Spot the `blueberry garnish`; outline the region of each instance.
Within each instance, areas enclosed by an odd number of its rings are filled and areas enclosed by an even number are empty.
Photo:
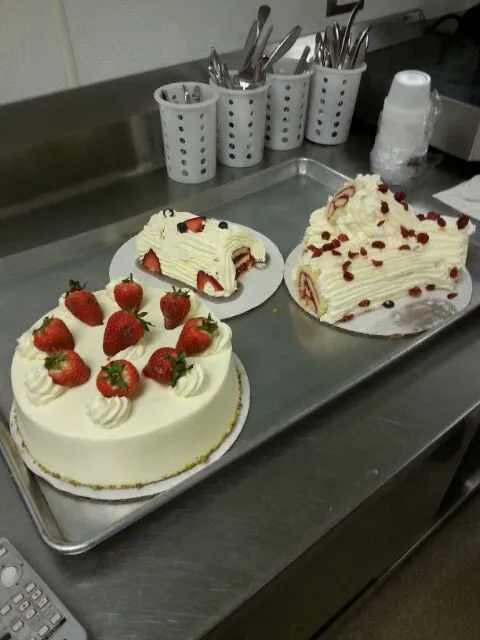
[[[181,222],[177,224],[177,231],[180,233],[184,233],[188,231],[188,228],[186,223],[185,222]]]
[[[228,227],[228,223],[225,221],[221,221],[220,223],[219,221],[218,227],[222,229],[227,229]]]
[[[163,216],[166,217],[173,217],[174,215],[174,210],[168,208],[163,210]]]

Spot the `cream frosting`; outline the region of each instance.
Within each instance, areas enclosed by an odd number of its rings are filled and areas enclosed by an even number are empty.
[[[125,422],[130,415],[132,402],[129,398],[116,396],[108,398],[100,394],[96,394],[86,405],[86,413],[89,419],[95,424],[102,428],[110,429],[119,426]]]
[[[317,314],[325,321],[332,322],[376,308],[388,300],[394,300],[408,295],[409,291],[417,287],[423,288],[430,284],[447,291],[455,290],[457,277],[465,266],[468,247],[468,238],[475,228],[469,220],[462,229],[457,227],[457,219],[434,216],[435,219],[422,219],[426,214],[420,214],[403,200],[403,194],[395,194],[384,186],[377,175],[360,175],[328,199],[327,205],[313,212],[304,237],[302,258],[293,275],[302,289],[307,278],[313,285],[317,299]]]
[[[66,391],[67,387],[56,384],[49,375],[47,369],[43,366],[33,368],[26,373],[24,382],[27,397],[31,404],[37,406],[41,406],[51,402],[60,396]]]
[[[25,332],[18,338],[17,342],[16,353],[18,353],[24,358],[31,360],[40,360],[45,359],[46,355],[45,353],[37,348],[34,343],[34,338],[32,332]]]
[[[13,357],[11,377],[19,430],[26,447],[37,462],[52,472],[81,483],[101,486],[120,485],[134,486],[174,475],[204,458],[219,445],[235,418],[239,397],[237,372],[232,359],[231,344],[215,355],[186,359],[195,366],[181,382],[177,392],[141,375],[140,385],[131,400],[131,412],[126,416],[126,401],[97,398],[96,376],[105,361],[102,345],[105,326],[91,326],[73,320],[75,331],[75,349],[91,369],[92,375],[85,384],[67,389],[55,384],[36,361],[28,360],[16,352]],[[155,288],[144,287],[144,300],[142,308],[153,325],[143,338],[145,351],[134,363],[140,374],[154,351],[160,347],[175,347],[183,326],[165,331],[159,301],[165,291]],[[119,308],[104,290],[95,293],[107,318]],[[200,301],[196,312],[198,316],[208,316],[209,311]],[[64,394],[40,407],[32,402],[47,402],[53,395]],[[43,315],[58,315],[59,307]],[[30,392],[24,381],[28,375]]]
[[[110,281],[106,286],[105,289],[106,294],[110,300],[114,301],[115,303],[114,290],[116,285],[120,283],[127,277],[129,276],[125,275],[124,277],[115,279]]]
[[[180,233],[176,225],[196,216],[192,213],[169,210],[165,210],[153,215],[143,229],[136,237],[136,248],[141,259],[151,248],[158,257],[163,275],[173,278],[193,288],[197,288],[197,276],[200,270],[213,277],[224,290],[216,291],[212,284],[207,283],[204,290],[207,295],[218,297],[228,297],[237,289],[236,270],[234,259],[235,252],[243,248],[248,248],[252,257],[258,262],[264,262],[266,258],[265,248],[257,238],[237,225],[228,222],[227,228],[220,227],[218,219],[206,218],[203,230],[197,233],[189,231]]]
[[[231,347],[231,342],[232,332],[230,327],[225,323],[219,321],[217,329],[214,333],[211,346],[201,355],[205,356],[214,355],[219,353],[228,347]]]
[[[178,396],[186,398],[197,394],[201,390],[205,377],[202,367],[196,363],[194,363],[185,375],[181,376],[177,381],[175,387],[171,387],[171,390]]]
[[[114,358],[116,360],[122,359],[134,362],[142,358],[145,352],[146,347],[145,342],[145,338],[141,338],[136,344],[132,345],[121,351],[116,354]]]

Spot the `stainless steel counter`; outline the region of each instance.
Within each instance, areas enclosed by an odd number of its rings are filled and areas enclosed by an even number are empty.
[[[326,626],[351,600],[374,585],[404,553],[443,518],[476,484],[475,467],[470,468],[469,447],[475,440],[477,413],[470,413],[480,402],[478,316],[460,324],[445,340],[435,342],[390,371],[374,379],[325,412],[300,424],[297,430],[278,439],[87,554],[79,557],[58,557],[41,543],[2,463],[0,467],[1,533],[13,541],[90,631],[91,638],[125,640],[129,638],[179,640],[207,637],[239,640],[309,638]],[[2,222],[2,254],[44,243],[172,202],[209,187],[184,187],[167,183],[162,175],[155,172],[26,216]],[[349,175],[368,170],[368,152],[372,139],[368,133],[355,132],[344,147],[320,148],[307,144],[300,152]],[[444,165],[431,174],[411,197],[412,202],[432,209],[435,205],[429,194],[462,179],[458,165]],[[215,182],[219,184],[246,173],[221,168]],[[297,154],[271,153],[264,162],[269,167]],[[32,234],[23,233],[32,220],[43,222]]]

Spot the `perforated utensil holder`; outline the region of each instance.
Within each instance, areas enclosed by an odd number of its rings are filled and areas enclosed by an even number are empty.
[[[284,59],[275,64],[275,73],[269,74],[271,85],[267,94],[267,104],[265,146],[273,150],[289,150],[299,147],[303,142],[310,84],[314,69],[302,74],[293,74],[298,61],[293,59]]]
[[[362,75],[366,68],[365,64],[357,69],[347,70],[338,70],[316,65],[311,84],[305,137],[312,142],[327,145],[334,145],[342,143],[347,139],[349,132]]]
[[[271,82],[267,79],[266,84],[258,88],[247,90],[235,90],[218,87],[219,97],[217,112],[217,153],[218,159],[221,163],[231,167],[249,167],[257,164],[263,159],[267,92]]]
[[[219,93],[215,87],[200,83],[188,82],[184,83],[174,83],[161,87],[154,92],[154,97],[159,106],[166,159],[167,170],[169,178],[177,182],[190,184],[206,182],[214,177],[216,172],[216,110]],[[201,93],[201,102],[185,104],[184,85],[191,96],[195,86],[199,86]],[[166,92],[168,101],[162,97],[162,92]]]

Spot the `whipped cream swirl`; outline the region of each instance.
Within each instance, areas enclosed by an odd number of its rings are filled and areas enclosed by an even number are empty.
[[[213,336],[212,345],[201,355],[214,355],[219,353],[223,350],[230,345],[231,341],[232,332],[230,326],[222,322],[218,322],[218,327],[216,331]]]
[[[44,405],[52,401],[61,395],[66,391],[67,387],[56,384],[49,375],[47,371],[44,367],[39,367],[31,370],[26,374],[25,379],[26,394],[28,399],[33,405],[40,406]]]
[[[34,343],[34,338],[32,333],[26,332],[17,339],[17,343],[16,352],[18,353],[23,357],[29,360],[41,360],[45,358],[46,354],[37,348]]]
[[[130,346],[123,350],[119,352],[115,355],[115,360],[122,359],[130,361],[134,361],[140,359],[144,355],[145,351],[145,342],[142,337],[136,344]]]
[[[172,391],[177,395],[181,397],[187,397],[195,395],[199,392],[203,384],[205,376],[203,369],[195,362],[185,375],[180,377],[177,381],[175,387],[171,387]]]
[[[108,398],[98,394],[86,405],[86,413],[92,422],[102,428],[110,429],[118,426],[125,422],[129,416],[131,411],[131,402],[129,398],[116,396]]]

